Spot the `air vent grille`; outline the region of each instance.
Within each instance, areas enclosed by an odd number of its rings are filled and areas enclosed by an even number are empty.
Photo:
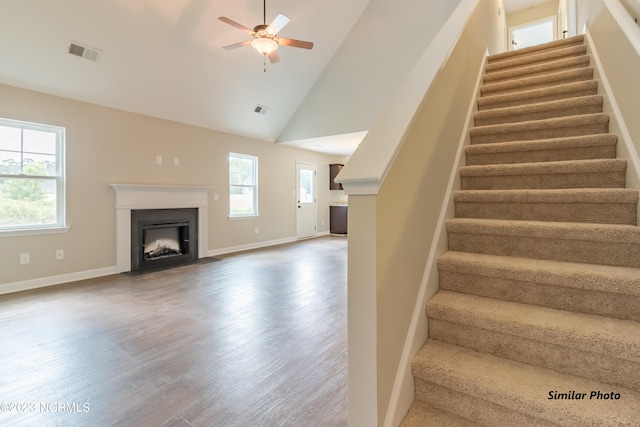
[[[268,112],[269,108],[269,107],[263,105],[257,104],[254,109],[254,112],[259,114],[264,115]]]
[[[71,41],[68,49],[68,53],[77,56],[97,63],[99,59],[102,52],[101,50],[97,49],[84,45]]]

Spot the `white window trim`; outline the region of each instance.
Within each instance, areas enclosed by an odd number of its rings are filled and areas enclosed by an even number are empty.
[[[57,222],[52,224],[43,224],[21,225],[0,227],[0,237],[9,237],[30,235],[66,233],[71,228],[66,225],[66,171],[65,164],[66,160],[65,151],[65,128],[53,125],[42,124],[10,119],[0,118],[0,125],[18,128],[52,132],[56,134],[56,177],[47,177],[47,179],[55,178],[56,184],[56,214]]]
[[[67,233],[71,228],[65,225],[64,227],[46,227],[38,228],[34,227],[30,228],[20,228],[12,229],[0,230],[0,238],[5,237],[13,237],[35,235],[58,234]]]
[[[243,154],[234,152],[230,152],[228,158],[233,157],[247,159],[252,161],[254,166],[253,170],[254,178],[254,185],[233,185],[230,181],[230,163],[228,166],[228,171],[229,183],[228,187],[229,191],[229,211],[228,219],[233,220],[259,218],[259,208],[258,199],[259,201],[258,192],[258,157],[253,155]],[[254,205],[254,211],[249,214],[231,214],[231,186],[236,187],[245,187],[254,189],[254,195],[253,199]]]

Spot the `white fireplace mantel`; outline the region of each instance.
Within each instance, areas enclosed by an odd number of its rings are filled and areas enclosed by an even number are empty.
[[[116,193],[116,268],[119,273],[131,271],[131,211],[138,209],[163,209],[198,208],[198,258],[206,256],[208,249],[207,242],[208,194],[211,188],[195,186],[149,185],[135,184],[110,184]]]

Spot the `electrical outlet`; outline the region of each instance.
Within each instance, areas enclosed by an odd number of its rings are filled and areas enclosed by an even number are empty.
[[[23,253],[21,254],[20,255],[20,264],[29,264],[30,262],[30,254],[28,253]]]
[[[259,228],[257,227],[255,227],[254,233],[257,234],[259,233]]]
[[[55,254],[56,256],[56,260],[60,260],[64,259],[64,250],[60,249],[58,249]]]
[[[174,157],[174,165],[177,166],[180,164],[180,160],[177,156],[175,159]]]
[[[162,157],[161,155],[157,155],[156,158],[156,163],[158,164],[162,164]]]

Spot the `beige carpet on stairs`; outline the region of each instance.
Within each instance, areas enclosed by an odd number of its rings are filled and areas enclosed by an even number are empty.
[[[638,190],[626,187],[626,160],[616,157],[617,136],[609,133],[609,116],[602,112],[603,96],[599,94],[584,38],[580,36],[489,57],[466,152],[466,166],[460,168],[461,188],[454,193],[455,217],[447,222],[448,251],[438,259],[440,290],[426,305],[430,337],[413,361],[415,400],[401,426],[640,426],[640,228],[638,224]]]

